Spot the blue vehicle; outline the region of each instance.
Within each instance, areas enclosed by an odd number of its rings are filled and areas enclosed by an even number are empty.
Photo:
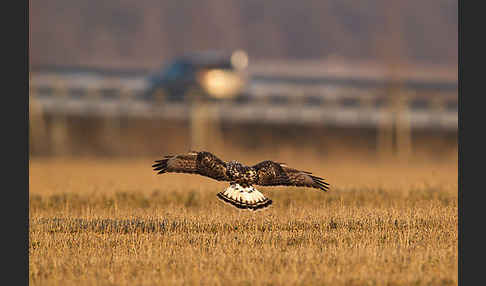
[[[214,99],[231,98],[240,95],[243,90],[246,80],[244,70],[247,65],[247,58],[245,53],[241,51],[237,51],[229,55],[217,52],[204,52],[185,55],[172,61],[160,70],[150,75],[148,79],[148,87],[143,95],[146,100],[155,100],[162,99],[172,101],[183,101],[187,99],[187,96],[203,96]]]

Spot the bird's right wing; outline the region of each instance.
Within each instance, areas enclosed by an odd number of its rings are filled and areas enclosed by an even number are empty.
[[[323,178],[316,176],[312,175],[312,173],[305,171],[303,171],[289,167],[286,164],[280,163],[279,164],[282,168],[283,172],[286,174],[289,179],[290,183],[289,185],[295,186],[308,187],[320,189],[324,191],[329,191],[329,183],[325,182]]]
[[[303,171],[288,167],[286,164],[266,160],[253,166],[257,173],[258,180],[256,184],[264,186],[274,186],[281,185],[290,186],[309,187],[319,189],[326,191],[329,189],[329,184],[322,178],[313,175],[309,172]]]
[[[211,153],[209,152],[196,152],[192,151],[188,153],[176,155],[166,155],[163,159],[155,161],[153,165],[154,171],[158,171],[158,174],[162,174],[168,172],[197,174],[221,181],[230,181],[226,174],[226,163]]]

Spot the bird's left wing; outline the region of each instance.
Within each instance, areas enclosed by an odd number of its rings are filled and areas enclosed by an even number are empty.
[[[163,159],[155,161],[153,165],[154,171],[158,171],[158,174],[162,174],[167,172],[184,173],[197,174],[221,181],[225,181],[229,180],[226,174],[226,163],[210,152],[198,152],[192,151],[185,154],[173,155],[166,155]]]
[[[264,161],[253,166],[253,168],[257,171],[258,179],[257,185],[268,186],[282,185],[291,186],[296,186],[316,188],[325,191],[329,190],[329,184],[322,178],[312,175],[312,173],[291,168],[284,164],[271,161]]]

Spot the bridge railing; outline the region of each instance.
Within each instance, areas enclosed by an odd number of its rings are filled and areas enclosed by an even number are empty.
[[[150,99],[141,96],[146,87],[142,78],[119,79],[115,78],[81,77],[68,79],[54,76],[31,78],[30,85],[31,120],[31,130],[33,137],[39,137],[43,130],[48,130],[57,153],[64,153],[68,126],[66,118],[70,116],[108,118],[110,122],[130,118],[184,120],[189,122],[192,148],[204,148],[210,136],[213,141],[218,139],[221,123],[256,123],[306,125],[340,128],[369,128],[377,130],[377,140],[380,150],[392,149],[391,144],[400,145],[396,149],[407,154],[411,147],[411,130],[442,130],[448,132],[456,132],[458,125],[458,97],[455,88],[441,89],[416,89],[405,86],[394,86],[359,88],[354,86],[338,85],[305,85],[301,84],[257,82],[250,83],[243,95],[230,99],[218,100],[193,94],[186,94],[176,99],[159,94]],[[47,123],[44,119],[46,114],[52,119]],[[121,124],[114,124],[109,128],[116,129]],[[202,129],[213,131],[201,132]]]

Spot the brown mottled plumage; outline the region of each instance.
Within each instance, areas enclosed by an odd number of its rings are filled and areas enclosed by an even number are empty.
[[[236,161],[225,162],[209,152],[200,152],[192,151],[188,153],[177,155],[166,155],[163,159],[155,161],[154,170],[161,174],[168,172],[197,174],[221,181],[227,181],[231,182],[231,186],[239,185],[244,188],[238,188],[238,191],[232,190],[217,194],[223,201],[228,202],[238,207],[243,208],[255,209],[269,206],[272,202],[251,186],[253,185],[268,186],[294,186],[315,188],[325,191],[329,190],[329,184],[323,181],[324,179],[313,175],[309,172],[295,169],[289,167],[285,164],[267,160],[259,163],[253,166],[246,166]],[[245,196],[235,195],[235,192],[246,193]],[[253,201],[251,196],[246,196],[253,193],[256,199]]]

